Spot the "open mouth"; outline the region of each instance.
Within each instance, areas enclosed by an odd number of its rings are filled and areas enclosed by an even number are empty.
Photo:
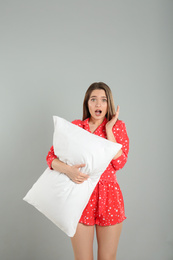
[[[97,116],[101,115],[102,111],[100,110],[96,110],[95,113]]]

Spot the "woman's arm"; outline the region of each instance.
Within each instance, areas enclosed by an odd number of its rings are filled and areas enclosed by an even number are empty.
[[[124,166],[127,161],[129,149],[129,138],[127,134],[126,127],[124,122],[120,120],[118,120],[116,124],[113,126],[112,131],[107,133],[109,139],[108,140],[122,144],[122,148],[121,149],[116,155],[111,162],[115,170],[118,170],[124,167]]]
[[[126,127],[124,122],[120,120],[118,120],[120,106],[118,104],[116,112],[114,116],[111,120],[107,122],[106,126],[106,130],[107,138],[108,140],[122,144],[122,148],[120,150],[111,161],[112,165],[116,171],[117,170],[118,170],[124,167],[124,166],[127,161],[128,154],[129,150],[129,139],[127,134]]]
[[[109,130],[106,131],[107,135],[107,139],[111,141],[116,143],[117,142],[112,130],[113,129]],[[116,159],[120,156],[121,156],[123,152],[121,148],[118,153],[117,153],[113,159],[115,160]]]
[[[51,170],[53,170],[52,165],[52,161],[55,159],[57,159],[57,157],[54,153],[54,149],[53,146],[52,146],[49,151],[46,157],[46,160],[48,165]]]
[[[54,151],[53,146],[52,146],[49,151],[47,157],[46,156],[47,163],[50,169],[55,170],[59,172],[61,172],[65,174],[73,181],[78,184],[82,183],[83,182],[88,179],[89,175],[85,174],[81,172],[80,173],[80,168],[84,167],[86,165],[84,164],[77,165],[71,166],[70,166],[59,160],[57,156],[54,153]]]
[[[117,122],[119,114],[119,110],[120,108],[118,104],[117,109],[115,115],[113,116],[111,120],[107,122],[106,127],[106,129],[107,139],[113,142],[117,142],[115,136],[115,134],[113,134],[113,127],[114,127],[116,122]],[[121,156],[123,151],[122,150],[121,148],[118,153],[117,153],[113,159],[115,160],[116,159],[120,156]]]

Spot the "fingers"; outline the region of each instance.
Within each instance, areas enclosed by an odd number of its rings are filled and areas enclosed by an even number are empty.
[[[117,107],[117,109],[115,114],[114,117],[115,123],[117,119],[118,119],[119,113],[120,108],[118,104]]]
[[[89,178],[89,175],[87,174],[83,174],[85,173],[80,172],[80,168],[84,167],[86,165],[84,164],[80,164],[78,165],[74,165],[75,168],[77,168],[76,176],[73,181],[76,183],[78,183],[78,184],[83,182]]]
[[[74,181],[75,182],[79,184],[80,183],[82,183],[87,180],[89,176],[87,175],[84,177],[80,175],[76,177]],[[87,177],[86,178],[86,176],[87,176]]]
[[[116,115],[115,113],[116,118],[118,118],[119,112],[119,110],[120,108],[118,104],[117,106]]]
[[[81,168],[85,166],[85,164],[80,164],[78,165],[74,165],[78,168]]]
[[[87,164],[81,164],[79,165],[75,165],[75,167],[77,167],[80,171],[80,168],[86,167],[84,166]],[[87,175],[88,177],[88,175],[81,172],[80,172],[81,176],[85,177]]]
[[[83,174],[85,173],[80,172],[79,178],[84,179],[84,180],[88,179],[89,175],[87,174]]]

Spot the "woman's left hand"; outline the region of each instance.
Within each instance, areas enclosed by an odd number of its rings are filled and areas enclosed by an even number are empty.
[[[115,115],[113,116],[111,120],[107,122],[106,126],[106,130],[108,130],[109,131],[110,129],[111,131],[116,122],[118,118],[119,114],[119,106],[118,104],[117,109]]]

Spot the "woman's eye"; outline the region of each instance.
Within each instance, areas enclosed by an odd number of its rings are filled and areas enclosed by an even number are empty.
[[[107,99],[104,99],[101,101],[106,102],[107,102]]]
[[[92,97],[91,101],[95,101],[97,99],[93,98]]]

